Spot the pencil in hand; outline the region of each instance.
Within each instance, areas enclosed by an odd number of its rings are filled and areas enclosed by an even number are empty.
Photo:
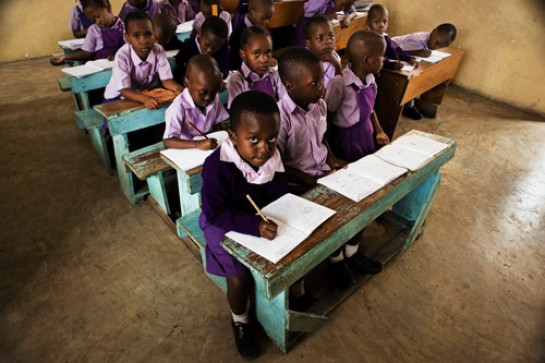
[[[202,131],[198,128],[188,119],[186,119],[186,122],[192,127],[202,136],[206,139],[208,139],[208,136]]]
[[[263,220],[264,222],[269,223],[269,221],[265,216],[260,209],[253,200],[249,194],[246,194],[246,197],[255,209],[259,215]]]

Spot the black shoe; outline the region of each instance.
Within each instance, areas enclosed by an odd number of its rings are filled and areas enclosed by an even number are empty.
[[[420,120],[424,117],[423,116],[419,109],[415,106],[411,107],[404,107],[403,111],[403,115],[415,120]]]
[[[334,283],[339,287],[343,289],[347,289],[356,283],[354,276],[350,270],[345,260],[334,263],[329,263],[329,265]]]
[[[290,310],[299,311],[305,311],[312,307],[314,303],[315,302],[313,298],[312,293],[307,291],[304,295],[299,297],[295,297],[290,294],[289,299],[289,308]]]
[[[258,357],[259,353],[259,348],[254,330],[250,324],[236,323],[231,320],[237,349],[241,356],[246,359],[253,359]]]
[[[358,272],[362,274],[376,274],[382,271],[383,267],[382,263],[368,258],[358,251],[353,255],[349,258],[346,258],[346,261],[349,267]]]

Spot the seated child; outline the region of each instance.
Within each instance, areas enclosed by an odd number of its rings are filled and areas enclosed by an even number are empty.
[[[243,31],[253,25],[261,26],[261,27],[266,28],[268,23],[274,12],[274,5],[272,0],[250,0],[248,3],[248,13],[242,17],[242,21],[237,25],[239,26],[233,28],[233,32],[229,39],[229,46],[231,51],[230,64],[230,70],[238,70],[242,64],[242,60],[240,54],[241,45],[240,44],[240,37]]]
[[[329,83],[334,76],[341,73],[341,58],[335,50],[335,37],[332,26],[324,16],[320,15],[316,15],[308,19],[305,28],[305,47],[312,51],[316,55],[319,57],[323,65],[323,80],[324,86],[327,90]]]
[[[418,32],[400,36],[394,37],[391,39],[394,46],[398,49],[409,54],[425,58],[431,56],[431,50],[447,47],[455,40],[457,33],[456,27],[453,24],[445,23],[436,27],[430,32]]]
[[[151,19],[157,14],[161,12],[159,6],[155,0],[127,0],[123,5],[119,14],[119,17],[124,21],[127,15],[133,12],[141,11],[139,12],[145,12],[150,19]]]
[[[194,19],[195,14],[188,0],[164,0],[160,5],[160,12],[168,15],[178,24]]]
[[[87,30],[94,22],[86,16],[83,10],[81,3],[74,7],[71,11],[71,17],[70,24],[73,35],[76,38],[83,38],[87,35]]]
[[[161,13],[154,16],[152,20],[154,33],[158,44],[159,44],[163,47],[165,51],[177,49],[181,49],[182,43],[177,37],[176,34],[176,30],[177,26],[175,21],[167,14]]]
[[[196,55],[190,59],[185,76],[185,89],[173,102],[166,111],[165,118],[166,123],[163,138],[165,146],[169,148],[198,148],[204,150],[217,148],[217,140],[212,138],[196,141],[192,140],[196,136],[201,136],[200,132],[207,133],[213,130],[214,126],[218,125],[229,117],[217,94],[222,84],[222,75],[214,59],[206,55]]]
[[[204,54],[212,56],[217,62],[220,70],[225,78],[228,74],[229,70],[229,51],[227,45],[227,26],[224,21],[217,17],[211,16],[204,22],[200,31],[195,38],[189,38],[184,41],[176,58],[177,69],[176,70],[176,78],[179,82],[183,82],[184,77],[188,61],[195,55]]]
[[[120,48],[116,55],[111,78],[105,90],[104,96],[106,100],[112,100],[120,97],[143,103],[147,109],[157,109],[160,105],[156,99],[142,94],[139,92],[161,86],[178,94],[184,89],[177,83],[173,79],[169,64],[164,49],[157,44],[154,36],[152,22],[144,12],[134,12],[127,15],[125,22],[125,37],[127,44]]]
[[[346,165],[344,161],[337,159],[330,149],[325,136],[327,126],[326,115],[326,104],[322,97],[324,89],[322,79],[322,67],[319,58],[306,48],[295,47],[287,50],[279,57],[279,73],[288,94],[279,103],[281,115],[281,125],[278,137],[278,146],[285,166],[289,181],[303,185],[305,191],[316,185],[318,178]],[[356,254],[359,244],[359,239],[355,239],[348,242],[344,256],[340,248],[329,259],[331,271],[335,281],[339,286],[346,288],[354,284],[355,279],[345,260],[357,255],[357,259],[367,272],[378,272],[382,267],[379,263],[367,259],[361,254]]]
[[[241,93],[250,90],[260,91],[265,93],[279,101],[285,93],[284,87],[276,70],[270,67],[272,56],[272,42],[270,33],[264,28],[257,26],[251,26],[242,32],[240,40],[241,47],[240,54],[243,60],[240,70],[233,73],[228,77],[227,84],[227,89],[229,93],[228,107],[230,107],[232,100]]]
[[[65,60],[79,60],[83,61],[106,58],[112,60],[116,52],[124,43],[123,35],[124,29],[123,22],[112,14],[109,0],[81,0],[82,7],[86,15],[96,23],[88,28],[86,36],[80,52],[69,54],[64,54],[60,56],[51,58],[50,62],[55,65],[63,64]]]
[[[348,27],[350,23],[355,17],[357,14],[354,4],[355,0],[307,0],[304,5],[304,13],[297,27],[297,37],[294,45],[304,46],[305,42],[305,26],[308,19],[315,15],[320,14],[324,15],[329,20],[337,19],[337,11],[344,11],[345,15],[340,21],[341,27]]]
[[[194,36],[198,33],[202,26],[205,20],[211,16],[217,16],[223,20],[227,25],[227,38],[228,40],[232,32],[231,15],[226,11],[222,11],[221,0],[200,0],[200,12],[197,13],[194,18],[192,35]],[[216,8],[217,14],[213,14],[213,6],[217,7]]]
[[[400,69],[404,66],[400,61],[405,61],[411,64],[416,64],[414,58],[408,54],[397,50],[395,46],[393,45],[390,37],[386,32],[388,25],[388,20],[389,16],[386,7],[380,4],[373,4],[369,10],[367,18],[367,24],[369,29],[381,35],[383,35],[386,41],[386,48],[384,62],[384,67],[388,69]]]
[[[276,146],[280,122],[278,106],[273,98],[261,92],[250,91],[238,95],[233,101],[230,113],[231,128],[228,139],[206,159],[202,171],[202,213],[198,221],[207,241],[206,250],[206,269],[208,273],[227,278],[227,298],[232,317],[231,324],[234,332],[236,345],[241,356],[248,359],[258,357],[259,349],[250,314],[250,296],[253,284],[251,275],[247,268],[230,255],[220,244],[226,232],[233,231],[263,237],[270,240],[276,236],[278,227],[273,221],[265,222],[257,215],[255,210],[246,197],[249,194],[258,206],[265,206],[288,192],[288,185],[281,158]]]
[[[349,162],[355,161],[375,151],[375,139],[380,146],[388,143],[388,137],[383,131],[373,110],[377,91],[374,75],[382,69],[385,46],[384,38],[376,33],[359,31],[351,36],[346,49],[349,57],[349,63],[342,73],[332,80],[326,94],[326,101],[331,120],[329,134],[330,147],[336,155]]]

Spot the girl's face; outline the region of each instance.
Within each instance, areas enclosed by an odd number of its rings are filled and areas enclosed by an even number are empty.
[[[249,40],[245,47],[239,51],[242,59],[252,71],[256,73],[260,76],[263,76],[269,69],[269,62],[272,57],[272,41],[269,35],[254,35]]]
[[[373,18],[368,20],[368,25],[371,30],[375,32],[380,34],[384,34],[386,32],[388,25],[388,12],[385,10],[382,10],[378,11],[374,14]]]
[[[305,46],[315,54],[320,57],[326,54],[333,53],[335,46],[335,37],[332,26],[329,23],[317,24],[314,25],[311,32],[310,39],[306,39]]]
[[[240,156],[254,168],[258,168],[265,164],[274,154],[276,147],[279,130],[280,121],[280,117],[278,113],[266,114],[247,112],[242,112],[240,123],[236,129],[229,132],[231,140],[237,149]]]
[[[222,48],[225,43],[225,40],[217,36],[210,32],[205,33],[197,35],[197,40],[203,54],[210,55],[214,54]]]
[[[100,27],[108,27],[112,25],[115,21],[115,16],[111,12],[111,7],[105,8],[99,7],[92,5],[85,7],[84,12],[87,17],[92,20]]]

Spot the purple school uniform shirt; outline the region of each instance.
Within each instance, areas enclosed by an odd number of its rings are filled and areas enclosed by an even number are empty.
[[[400,48],[401,50],[406,52],[427,49],[427,45],[430,37],[431,32],[415,32],[417,33],[406,34],[408,35],[399,36],[391,38],[392,43],[396,48]]]
[[[304,5],[304,17],[309,18],[317,14],[327,14],[335,12],[335,4],[334,0],[307,0]],[[353,5],[344,9],[344,14],[349,14],[357,10],[355,8]]]
[[[230,74],[227,80],[227,89],[229,94],[228,103],[229,108],[235,97],[242,93],[252,89],[251,82],[261,81],[267,78],[269,78],[272,89],[274,93],[273,97],[278,101],[283,97],[286,91],[281,81],[277,71],[269,67],[269,71],[261,77],[250,69],[245,62],[243,62],[240,70]]]
[[[376,84],[374,75],[370,73],[365,77],[365,85],[360,78],[355,75],[349,67],[346,67],[341,74],[333,78],[326,92],[325,100],[329,111],[337,112],[333,120],[333,125],[346,128],[352,126],[360,121],[360,111],[358,103],[357,94],[353,86],[354,85],[358,88],[368,88]]]
[[[327,112],[326,102],[322,99],[315,103],[308,105],[308,110],[306,111],[293,102],[293,100],[286,94],[278,104],[280,110],[281,120],[277,146],[280,151],[285,165],[292,168],[313,176],[318,176],[332,169],[326,162],[328,154],[327,149],[323,142],[327,126],[326,116]]]
[[[173,7],[168,0],[164,1],[160,6],[161,13],[165,13],[167,14],[179,24],[193,19],[195,15],[192,8],[190,4],[187,0],[180,0],[180,1],[177,7]]]
[[[205,20],[205,18],[202,12],[200,12],[195,15],[193,26],[193,30],[196,34],[201,28]],[[228,29],[228,40],[232,32],[231,16],[230,15],[227,11],[222,11],[219,16],[220,18],[226,22]]]
[[[176,138],[186,140],[191,140],[196,136],[200,136],[199,132],[185,121],[189,120],[200,130],[205,133],[210,132],[215,124],[222,122],[230,117],[221,102],[217,94],[215,98],[206,108],[204,112],[196,107],[187,87],[181,94],[176,97],[166,111],[165,116],[166,125],[163,139]]]
[[[96,53],[104,47],[104,43],[102,33],[102,28],[97,25],[98,24],[94,24],[89,27],[81,49],[89,52]],[[109,29],[117,29],[120,33],[124,34],[124,25],[121,19],[117,18],[116,22]]]
[[[384,33],[383,35],[386,42],[386,47],[384,61],[384,67],[388,69],[393,69],[394,65],[398,59],[401,61],[405,61],[407,62],[411,60],[412,56],[404,52],[397,50],[395,45],[392,44],[392,41],[388,34]]]
[[[160,81],[168,80],[173,78],[171,70],[164,50],[162,46],[155,43],[146,60],[142,60],[132,48],[130,44],[126,44],[118,50],[115,56],[112,75],[108,84],[106,87],[104,97],[107,99],[113,99],[119,97],[121,89],[130,88],[136,91],[140,91],[157,87],[160,85]]]
[[[84,15],[83,10],[81,4],[77,5],[71,9],[70,24],[71,29],[73,32],[78,31],[85,29],[86,29],[91,25],[94,23],[88,18]],[[86,20],[87,21],[91,23],[89,24],[83,24],[82,21],[82,17],[85,16]]]
[[[145,12],[151,20],[156,14],[161,13],[159,6],[155,0],[147,0],[147,3],[144,9],[140,9],[131,5],[126,1],[123,5],[121,10],[118,16],[124,21],[125,17],[130,13],[137,11]]]

